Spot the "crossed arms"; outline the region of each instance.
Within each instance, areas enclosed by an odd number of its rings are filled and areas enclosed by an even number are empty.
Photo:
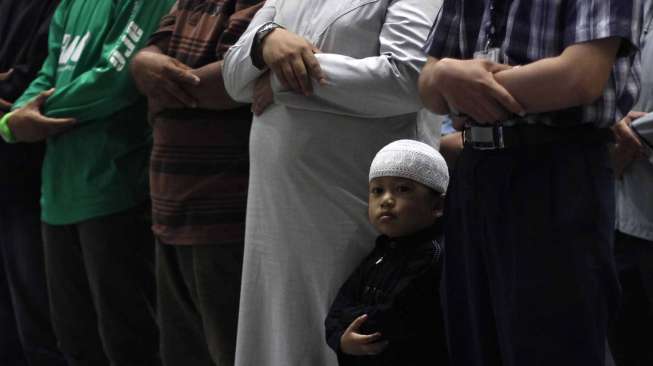
[[[620,38],[613,37],[572,45],[566,48],[560,56],[544,59],[519,67],[512,67],[495,63],[485,60],[460,60],[444,58],[440,60],[430,57],[422,71],[419,81],[420,96],[424,105],[433,112],[441,114],[450,114],[454,111],[467,115],[477,123],[488,124],[507,119],[514,114],[521,115],[559,110],[571,107],[590,104],[601,96],[612,70],[621,42]]]

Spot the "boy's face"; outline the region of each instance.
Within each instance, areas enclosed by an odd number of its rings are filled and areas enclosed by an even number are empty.
[[[393,238],[409,235],[434,224],[435,220],[442,214],[442,196],[422,184],[412,180],[398,177],[378,177],[369,182],[369,205],[368,212],[370,221],[379,232]]]

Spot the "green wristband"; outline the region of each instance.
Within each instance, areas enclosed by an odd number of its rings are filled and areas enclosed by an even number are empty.
[[[0,135],[5,142],[10,143],[14,143],[15,139],[12,132],[9,127],[8,124],[9,119],[13,113],[6,113],[0,120]]]

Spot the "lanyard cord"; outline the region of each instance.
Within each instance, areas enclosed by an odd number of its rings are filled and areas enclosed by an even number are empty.
[[[498,5],[503,3],[503,0],[490,0],[488,4],[489,11],[490,15],[490,19],[486,24],[486,35],[487,39],[485,47],[486,52],[492,47],[498,47],[498,36],[500,24],[500,16],[506,18],[502,13],[504,9],[500,9]],[[507,23],[507,18],[502,20]]]

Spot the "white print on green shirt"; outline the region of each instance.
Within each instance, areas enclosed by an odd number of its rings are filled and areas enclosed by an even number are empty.
[[[79,60],[81,55],[91,36],[91,32],[87,32],[83,37],[77,36],[73,37],[73,36],[69,34],[65,34],[62,41],[62,47],[59,59],[59,65],[63,66],[70,62],[75,63]]]
[[[127,50],[119,51],[120,46],[112,52],[109,58],[111,63],[117,71],[121,71],[126,66],[127,60],[133,53],[137,44],[143,36],[143,30],[133,21],[131,21],[126,29],[125,33],[122,37],[122,41],[121,46],[125,46]]]

